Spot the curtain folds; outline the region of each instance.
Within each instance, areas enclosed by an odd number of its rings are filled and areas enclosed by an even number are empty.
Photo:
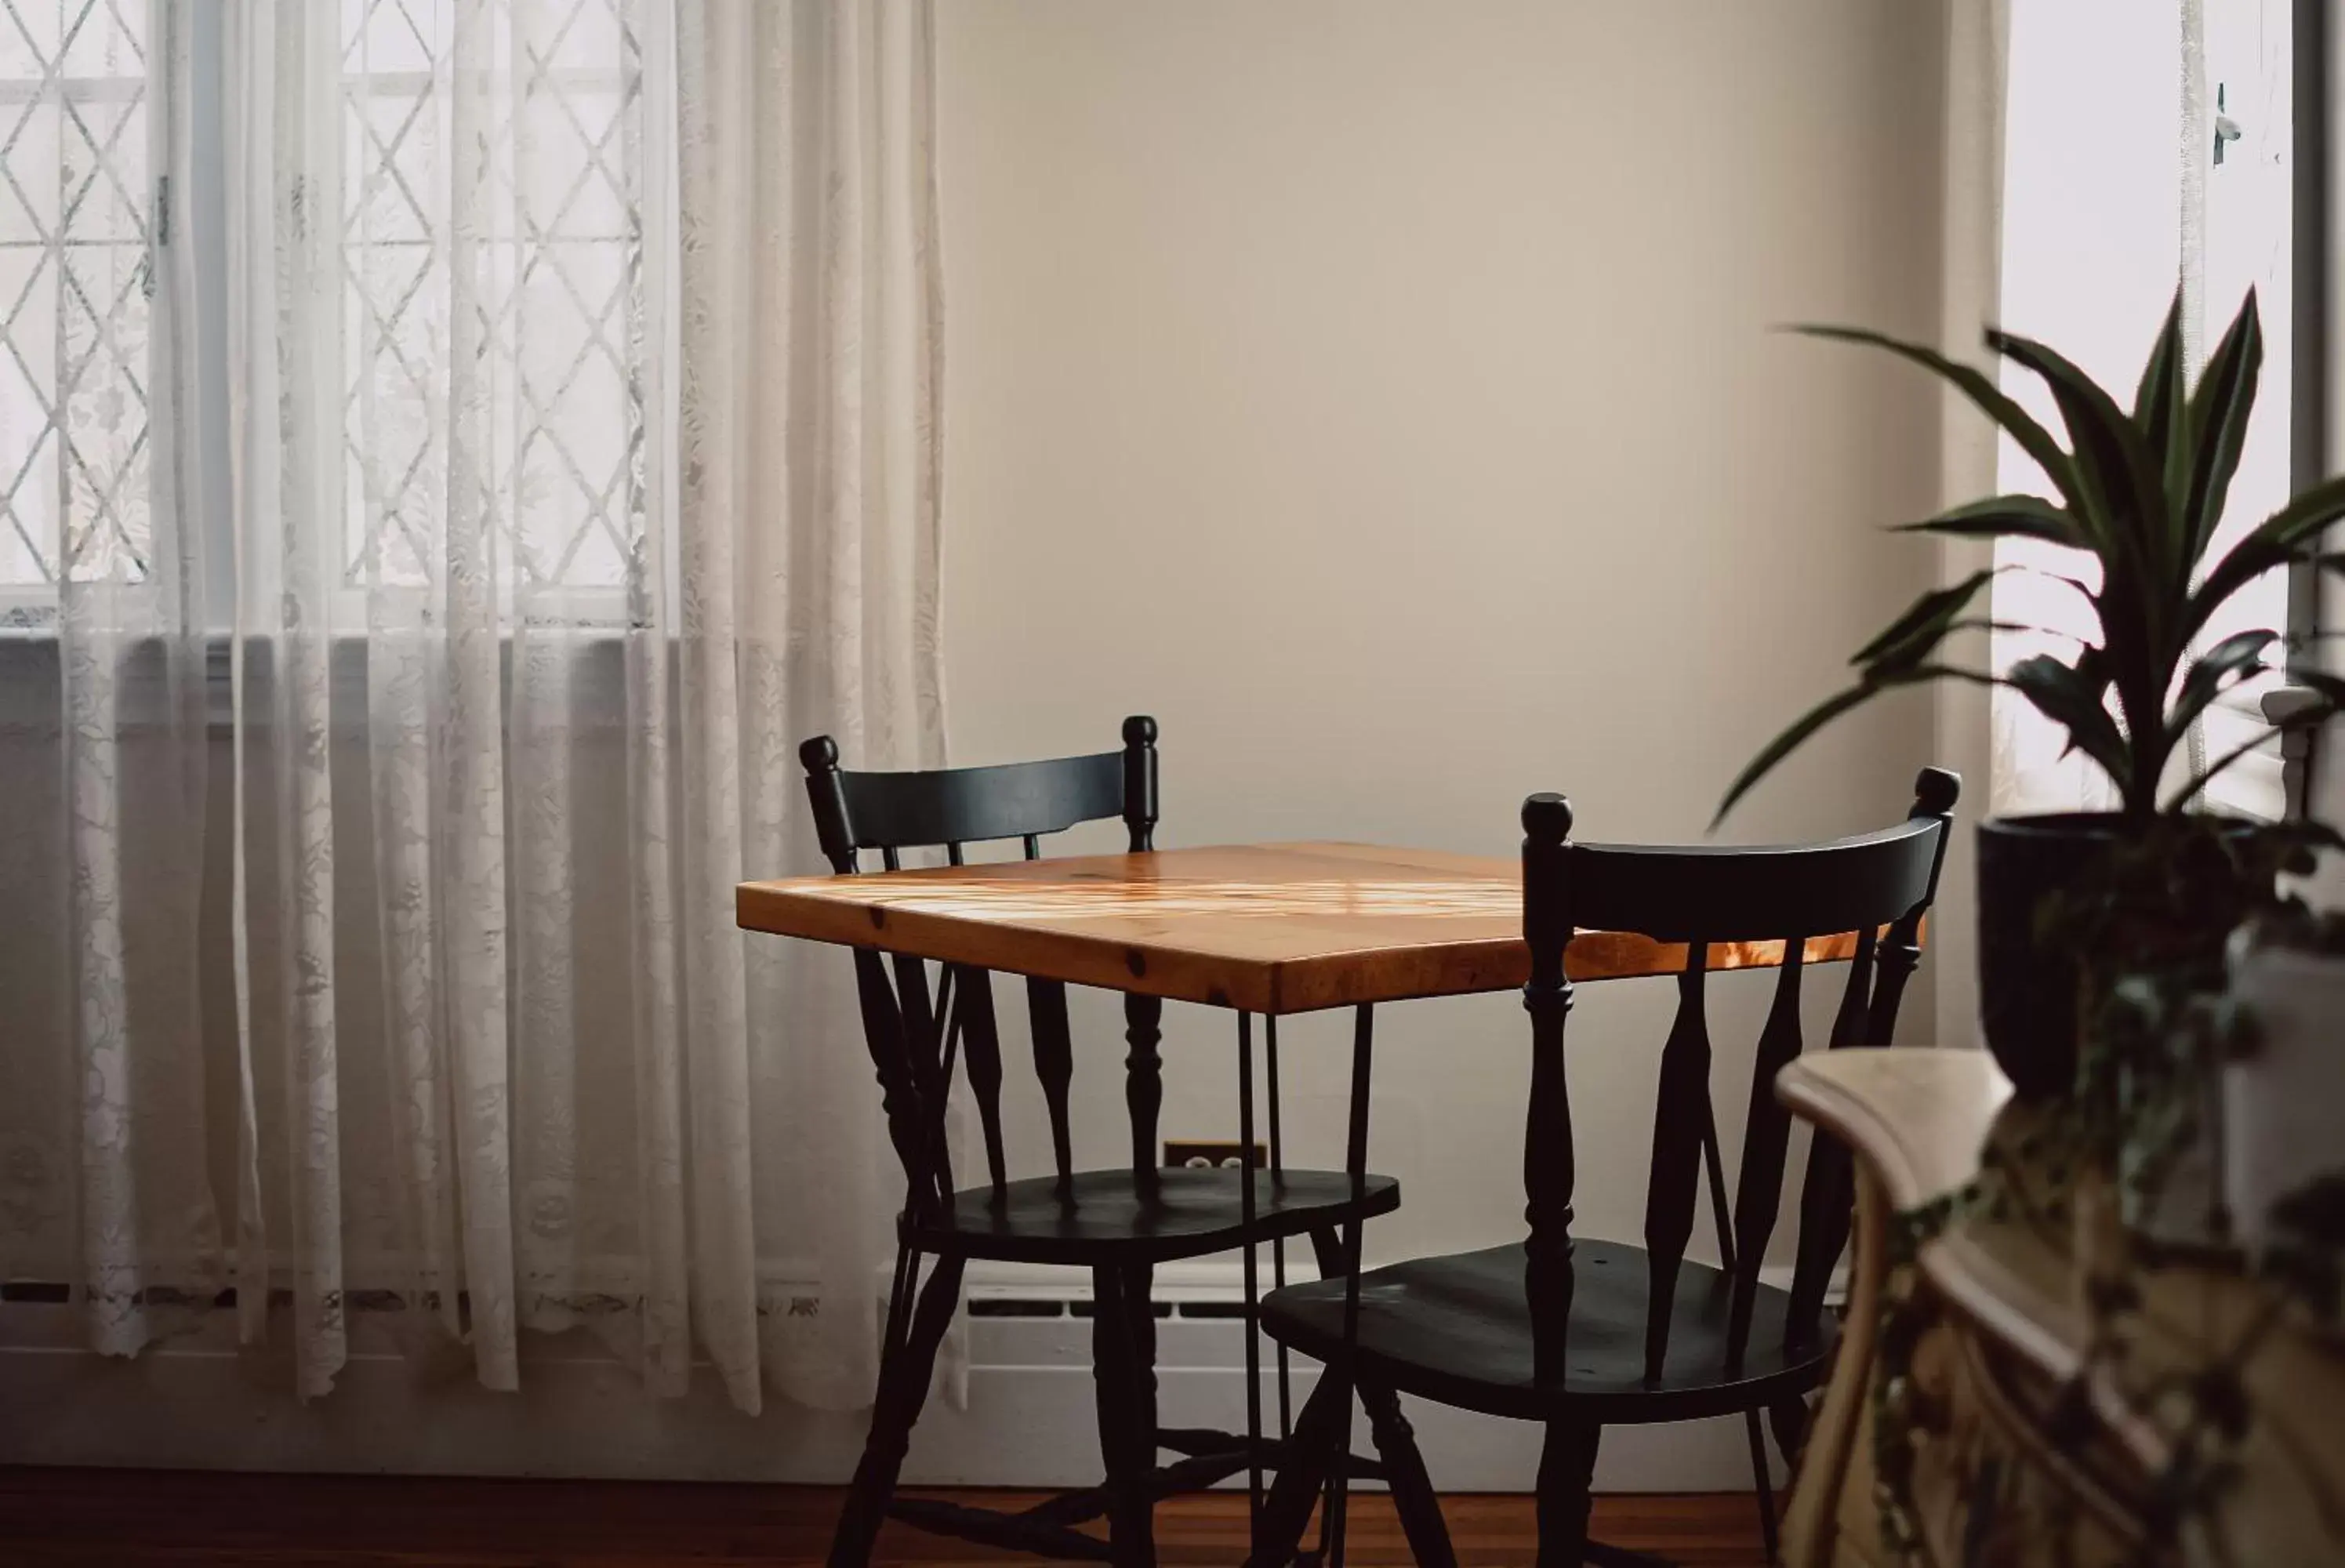
[[[163,0],[90,10],[55,0],[25,0],[0,50],[5,99],[5,192],[0,202],[0,579],[19,589],[0,604],[0,793],[10,820],[36,830],[0,835],[0,888],[10,916],[0,946],[0,1279],[65,1281],[83,1312],[90,1345],[127,1355],[208,1302],[221,1281],[220,1212],[207,1179],[206,1089],[197,940],[204,839],[205,564],[189,523],[200,483],[185,389],[194,351],[189,279],[148,189],[188,185],[187,16]]]
[[[210,520],[233,618],[207,723],[202,522],[192,499],[188,301],[204,298],[184,246],[146,308],[152,549],[65,580],[59,618],[69,846],[63,993],[74,1051],[21,1086],[78,1104],[72,1252],[99,1349],[135,1351],[152,1308],[234,1284],[245,1339],[289,1349],[300,1393],[329,1391],[366,1316],[434,1363],[460,1354],[492,1389],[523,1380],[523,1331],[592,1330],[670,1394],[706,1360],[736,1406],[755,1411],[766,1387],[820,1406],[860,1405],[873,1382],[888,1203],[847,966],[735,930],[734,883],[822,868],[802,804],[795,744],[827,730],[866,767],[935,765],[943,753],[938,641],[939,323],[928,0],[237,0],[219,8],[228,517]],[[149,10],[154,156],[184,165],[194,56],[171,33],[191,12],[161,0]],[[10,1172],[53,1155],[0,1110]]]
[[[79,149],[61,134],[23,177],[59,196],[45,279],[56,343],[55,414],[71,474],[54,501],[60,523],[56,622],[63,754],[65,1079],[79,1149],[68,1161],[30,1125],[21,1148],[66,1180],[91,1342],[102,1351],[130,1354],[205,1298],[219,1280],[218,1211],[208,1192],[206,1129],[185,1112],[204,1098],[196,943],[204,793],[203,560],[188,525],[198,490],[196,449],[180,426],[193,351],[188,281],[175,252],[154,250],[156,216],[128,197],[152,175],[186,177],[186,101],[174,80],[189,56],[186,18],[161,3],[112,20],[82,66],[147,76],[145,89],[117,110],[88,109],[124,177],[103,184],[75,166]],[[23,1098],[15,1115],[39,1117],[44,1099]],[[29,151],[46,138],[18,136]]]
[[[1985,327],[1999,319],[2003,270],[2005,132],[2012,0],[1951,0],[1946,9],[1942,202],[1944,268],[1939,349],[1950,357],[1995,376],[1999,369],[1981,343]],[[1972,832],[1965,826],[1950,843],[1930,931],[1934,1042],[1958,1046],[1978,1041],[1975,870]],[[1998,739],[1990,692],[1964,682],[1941,682],[1934,693],[1936,761],[1961,773],[1966,784],[1961,816],[1974,820],[1998,809],[2012,760]],[[1951,506],[1993,492],[1999,458],[1995,429],[1949,387],[1941,393],[1941,504]],[[1994,541],[1949,539],[1937,541],[1939,583],[1950,586],[1994,564]],[[1949,663],[1987,669],[1991,655],[1987,632],[1960,632],[1946,645]]]

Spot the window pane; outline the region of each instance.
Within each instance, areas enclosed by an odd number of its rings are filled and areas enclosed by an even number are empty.
[[[448,402],[459,382],[482,403],[471,410],[470,482],[483,485],[502,593],[624,588],[641,528],[640,461],[645,422],[639,359],[642,63],[638,43],[614,0],[498,0],[477,13],[479,64],[453,69],[455,11],[389,0],[344,0],[344,196],[351,379],[348,423],[348,580],[352,588],[421,586],[433,579],[449,505]],[[452,365],[452,299],[484,337],[477,364]],[[450,274],[460,205],[481,228],[465,250],[468,277]],[[475,141],[457,147],[459,112]]]
[[[147,400],[149,274],[146,5],[138,0],[0,0],[0,589],[17,611],[51,601],[61,572],[81,580],[143,581],[149,546]]]
[[[2292,126],[2289,0],[2205,0],[2205,86],[2211,126],[2203,236],[2203,351],[2210,352],[2251,286],[2257,293],[2266,350],[2259,398],[2213,550],[2218,555],[2286,501],[2290,489]],[[2232,600],[2209,625],[2200,645],[2250,629],[2289,630],[2287,572],[2270,572]],[[2209,790],[2211,804],[2269,817],[2282,814],[2277,744],[2267,756],[2239,765]],[[2198,741],[2198,761],[2217,759],[2253,735],[2259,718],[2259,698],[2280,680],[2277,672],[2238,688],[2225,702],[2231,713],[2210,716]]]
[[[2008,93],[2001,318],[2010,330],[2050,343],[2118,397],[2127,398],[2175,292],[2182,252],[2181,0],[2014,0]],[[1995,633],[1994,661],[1997,669],[2041,652],[2069,660],[2098,631],[2091,606],[2055,574],[2096,580],[2094,567],[2077,553],[2032,541],[1998,541],[1996,561],[2035,570],[2009,573],[1995,587],[1995,618],[2035,630]],[[2094,763],[2067,748],[2066,733],[2021,699],[1999,691],[1995,704],[1996,760],[1994,809],[2005,812],[2106,807],[2115,804],[2113,787]],[[2056,408],[2037,378],[2005,365],[2001,384],[2051,430],[2063,429]],[[2006,436],[1998,462],[2001,489],[2049,493],[2043,471]]]

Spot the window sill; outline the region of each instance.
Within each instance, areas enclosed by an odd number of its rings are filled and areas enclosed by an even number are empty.
[[[531,654],[558,651],[566,655],[550,675],[560,682],[566,723],[574,727],[618,728],[627,722],[627,647],[640,638],[659,635],[672,651],[681,640],[673,633],[596,627],[533,632],[518,640]],[[0,733],[57,735],[63,726],[61,642],[54,629],[0,629]],[[119,689],[118,726],[126,733],[166,729],[168,695],[166,639],[143,634],[127,639]],[[364,733],[369,703],[369,636],[342,632],[331,636],[329,666],[330,726],[338,733]],[[234,700],[230,634],[214,632],[201,636],[206,723],[213,733],[227,734],[233,729]],[[248,727],[270,724],[274,709],[275,638],[248,638],[245,644],[246,717]],[[509,632],[500,635],[502,695],[509,712],[514,697],[516,637]],[[671,694],[678,663],[670,661]]]

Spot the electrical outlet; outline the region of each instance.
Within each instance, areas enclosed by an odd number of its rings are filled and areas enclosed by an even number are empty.
[[[1166,1139],[1163,1145],[1163,1163],[1166,1167],[1205,1168],[1243,1168],[1245,1146],[1239,1140]],[[1256,1168],[1268,1168],[1267,1146],[1258,1141],[1254,1147]]]

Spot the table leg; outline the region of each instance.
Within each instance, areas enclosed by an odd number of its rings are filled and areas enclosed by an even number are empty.
[[[1274,1194],[1283,1189],[1283,1149],[1277,1019],[1274,1015],[1264,1015],[1268,1148],[1272,1188]],[[1281,1444],[1292,1442],[1293,1431],[1290,1356],[1287,1345],[1282,1340],[1276,1345],[1277,1396]],[[1281,1234],[1273,1243],[1273,1282],[1274,1291],[1287,1287],[1286,1238]]]
[[[1324,1375],[1301,1411],[1264,1505],[1263,1530],[1247,1560],[1249,1568],[1286,1568],[1297,1559],[1297,1550],[1326,1470],[1342,1461],[1335,1448],[1337,1417],[1349,1398],[1332,1375]]]
[[[1260,1361],[1260,1303],[1257,1250],[1252,1237],[1257,1216],[1255,1186],[1254,1062],[1251,1013],[1238,1013],[1238,1046],[1241,1174],[1241,1229],[1246,1239],[1243,1252],[1244,1350],[1247,1418],[1249,1497],[1249,1556],[1259,1550],[1263,1519],[1262,1424]]]
[[[1356,1212],[1346,1227],[1345,1239],[1345,1290],[1342,1378],[1346,1395],[1341,1410],[1339,1462],[1331,1472],[1325,1568],[1341,1568],[1345,1543],[1352,1403],[1348,1394],[1355,1381],[1364,1220]],[[1346,1165],[1354,1201],[1365,1194],[1373,1020],[1373,1007],[1365,1004],[1356,1007]]]

